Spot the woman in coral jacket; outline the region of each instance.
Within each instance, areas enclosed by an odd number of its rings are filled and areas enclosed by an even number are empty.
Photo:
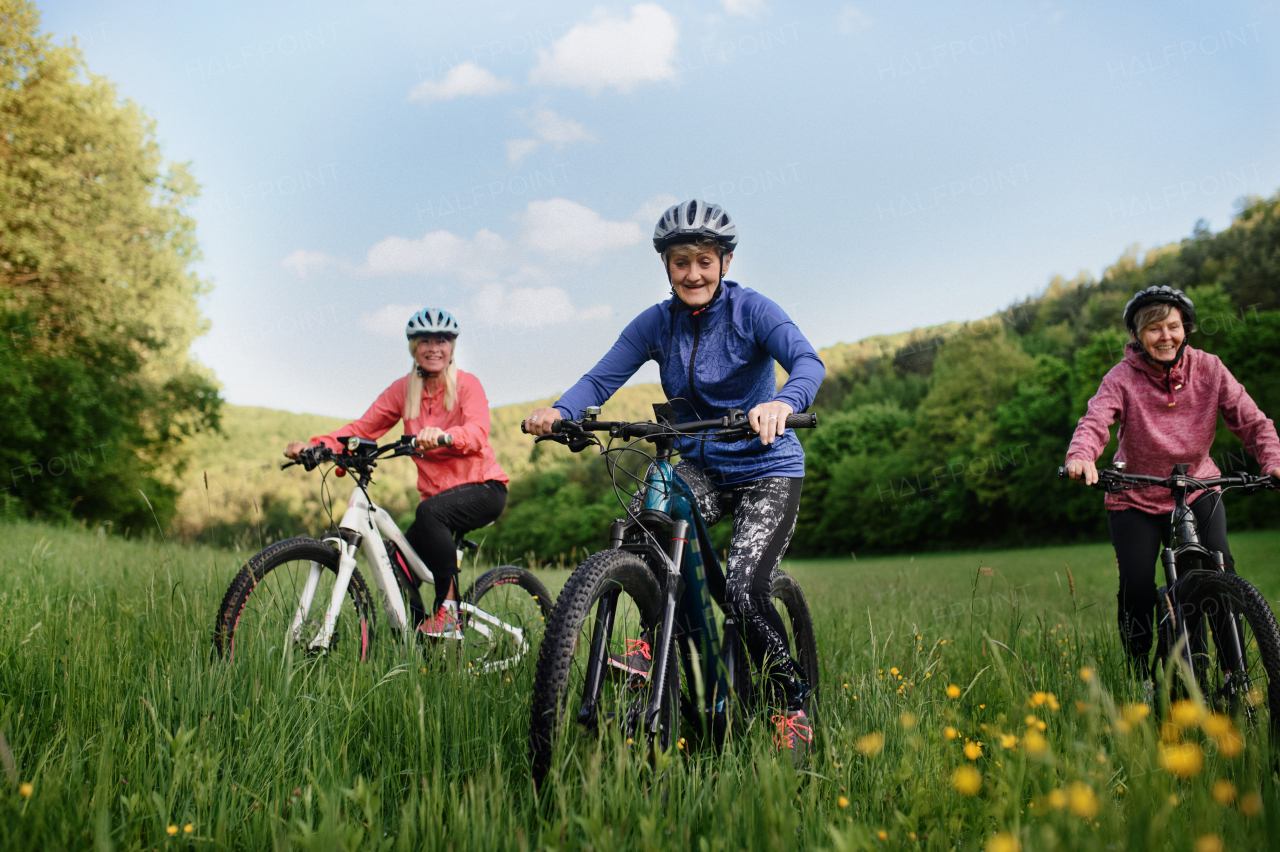
[[[352,435],[375,440],[403,421],[405,432],[416,434],[417,446],[426,456],[418,460],[418,490],[423,497],[405,537],[435,577],[436,595],[431,617],[417,625],[418,630],[431,637],[462,639],[457,619],[457,560],[454,532],[476,529],[495,521],[505,507],[508,478],[498,463],[489,440],[490,420],[488,401],[479,379],[456,368],[453,355],[459,324],[449,312],[429,307],[412,316],[405,329],[414,363],[413,371],[389,385],[361,418],[329,434],[312,438],[310,445],[325,444],[337,452],[342,449],[335,436]],[[299,440],[288,445],[284,455],[294,458],[309,445]],[[452,445],[438,447],[438,439],[445,434],[452,436]]]
[[[1196,317],[1193,302],[1179,290],[1155,285],[1137,293],[1125,308],[1124,319],[1131,336],[1123,360],[1107,373],[1076,429],[1066,456],[1068,475],[1091,485],[1099,481],[1095,463],[1108,444],[1110,424],[1119,422],[1117,461],[1125,462],[1127,473],[1169,477],[1175,464],[1188,463],[1191,477],[1213,478],[1221,475],[1209,454],[1219,414],[1267,473],[1280,478],[1280,444],[1275,427],[1217,356],[1189,347],[1185,336],[1194,329]],[[1155,565],[1174,502],[1168,489],[1138,489],[1105,496],[1108,524],[1119,567],[1118,619],[1123,643],[1137,675],[1147,677],[1156,594]],[[1225,514],[1220,498],[1209,498],[1201,491],[1190,503],[1205,548],[1223,552],[1226,570],[1235,572],[1227,538]]]

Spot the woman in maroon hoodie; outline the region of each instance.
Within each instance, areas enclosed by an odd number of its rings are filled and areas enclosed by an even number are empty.
[[[1195,329],[1195,305],[1179,290],[1153,286],[1137,293],[1125,308],[1124,319],[1131,336],[1123,360],[1107,373],[1075,431],[1066,456],[1069,475],[1090,485],[1099,481],[1095,462],[1108,444],[1110,424],[1119,422],[1117,460],[1125,463],[1127,473],[1168,477],[1175,463],[1188,463],[1191,477],[1213,478],[1222,474],[1209,456],[1219,414],[1267,473],[1280,478],[1280,444],[1275,427],[1217,356],[1189,347],[1185,336]],[[1118,617],[1122,641],[1138,674],[1146,678],[1156,600],[1155,565],[1174,502],[1168,489],[1139,489],[1105,496],[1109,530],[1119,566]],[[1191,501],[1203,545],[1224,554],[1227,571],[1235,571],[1227,539],[1225,511],[1219,499],[1203,499],[1203,491]]]

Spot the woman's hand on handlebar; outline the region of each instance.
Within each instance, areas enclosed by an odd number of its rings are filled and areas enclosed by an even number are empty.
[[[527,433],[539,436],[550,434],[555,421],[563,419],[561,412],[553,407],[545,407],[534,410],[523,423],[524,428]]]
[[[759,435],[762,444],[768,445],[785,434],[785,419],[795,411],[788,403],[775,400],[755,406],[748,413],[748,420],[752,429]]]
[[[440,436],[447,434],[441,429],[434,426],[426,426],[417,433],[416,438],[416,449],[420,451],[428,451],[437,449],[440,446],[439,441]]]
[[[309,443],[301,441],[293,441],[288,444],[283,454],[290,459],[297,460],[302,452],[311,446]]]
[[[1098,482],[1099,476],[1094,462],[1081,459],[1072,459],[1067,463],[1066,468],[1069,478],[1076,480],[1083,479],[1086,485],[1092,486]]]

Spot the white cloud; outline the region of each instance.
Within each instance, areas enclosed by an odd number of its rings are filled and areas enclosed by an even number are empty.
[[[674,81],[677,75],[673,63],[679,30],[673,17],[657,4],[643,3],[632,6],[629,20],[598,10],[589,22],[577,24],[547,51],[539,50],[540,61],[529,74],[531,82],[582,88],[594,95],[610,86],[627,94],[642,82]]]
[[[299,248],[282,260],[280,265],[285,268],[294,270],[300,278],[307,279],[311,272],[319,271],[337,263],[335,259],[322,252],[307,251]]]
[[[754,19],[763,12],[767,11],[767,7],[762,0],[721,0],[722,6],[730,13],[744,16],[750,19]]]
[[[429,232],[419,239],[408,239],[396,236],[388,237],[370,248],[367,254],[364,272],[375,275],[408,274],[432,275],[437,274],[454,274],[465,279],[476,279],[490,276],[510,259],[510,246],[502,237],[486,229],[481,229],[471,241],[447,231]]]
[[[594,142],[598,139],[581,124],[572,120],[561,116],[549,109],[544,109],[536,113],[530,124],[537,138],[510,140],[507,144],[508,161],[517,166],[543,142],[552,143],[558,150],[576,142]]]
[[[598,305],[583,309],[575,309],[569,296],[563,289],[556,287],[524,288],[508,289],[500,285],[491,285],[484,288],[471,302],[471,311],[480,325],[513,328],[535,328],[572,322],[605,321],[612,315],[612,309],[606,305]]]
[[[420,305],[416,306],[397,304],[390,304],[372,313],[361,314],[357,322],[360,328],[380,336],[391,338],[396,338],[403,335],[409,318],[421,309]]]
[[[655,226],[658,220],[665,211],[679,201],[675,196],[668,194],[657,194],[645,200],[631,218],[638,223],[642,229],[652,230]]]
[[[510,163],[515,166],[519,166],[522,163],[523,159],[537,149],[541,143],[538,139],[515,139],[507,142],[506,147],[507,156]]]
[[[846,4],[837,18],[837,28],[842,34],[851,35],[866,29],[872,25],[872,19],[865,13],[852,4]]]
[[[520,220],[521,244],[542,253],[566,255],[570,257],[596,253],[609,249],[635,244],[643,240],[643,234],[635,221],[613,222],[605,220],[596,212],[582,205],[563,198],[555,198],[547,200],[531,202]]]
[[[421,82],[412,89],[409,96],[410,100],[419,100],[425,104],[467,96],[492,96],[513,88],[511,81],[497,78],[492,73],[470,61],[464,61],[450,69],[442,80],[432,78]]]

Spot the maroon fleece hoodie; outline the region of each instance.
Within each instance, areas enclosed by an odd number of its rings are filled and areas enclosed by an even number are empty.
[[[1280,442],[1272,420],[1267,418],[1217,356],[1185,346],[1180,359],[1169,369],[1154,364],[1141,349],[1130,343],[1121,362],[1107,372],[1096,395],[1089,401],[1086,414],[1080,419],[1065,458],[1097,461],[1109,441],[1109,425],[1119,421],[1117,461],[1126,462],[1126,473],[1169,476],[1175,463],[1187,463],[1191,476],[1209,478],[1222,475],[1209,454],[1220,412],[1229,430],[1241,440],[1266,473],[1280,467]],[[1175,505],[1168,489],[1147,488],[1106,495],[1105,506],[1112,510],[1135,508],[1154,514],[1171,513]]]

